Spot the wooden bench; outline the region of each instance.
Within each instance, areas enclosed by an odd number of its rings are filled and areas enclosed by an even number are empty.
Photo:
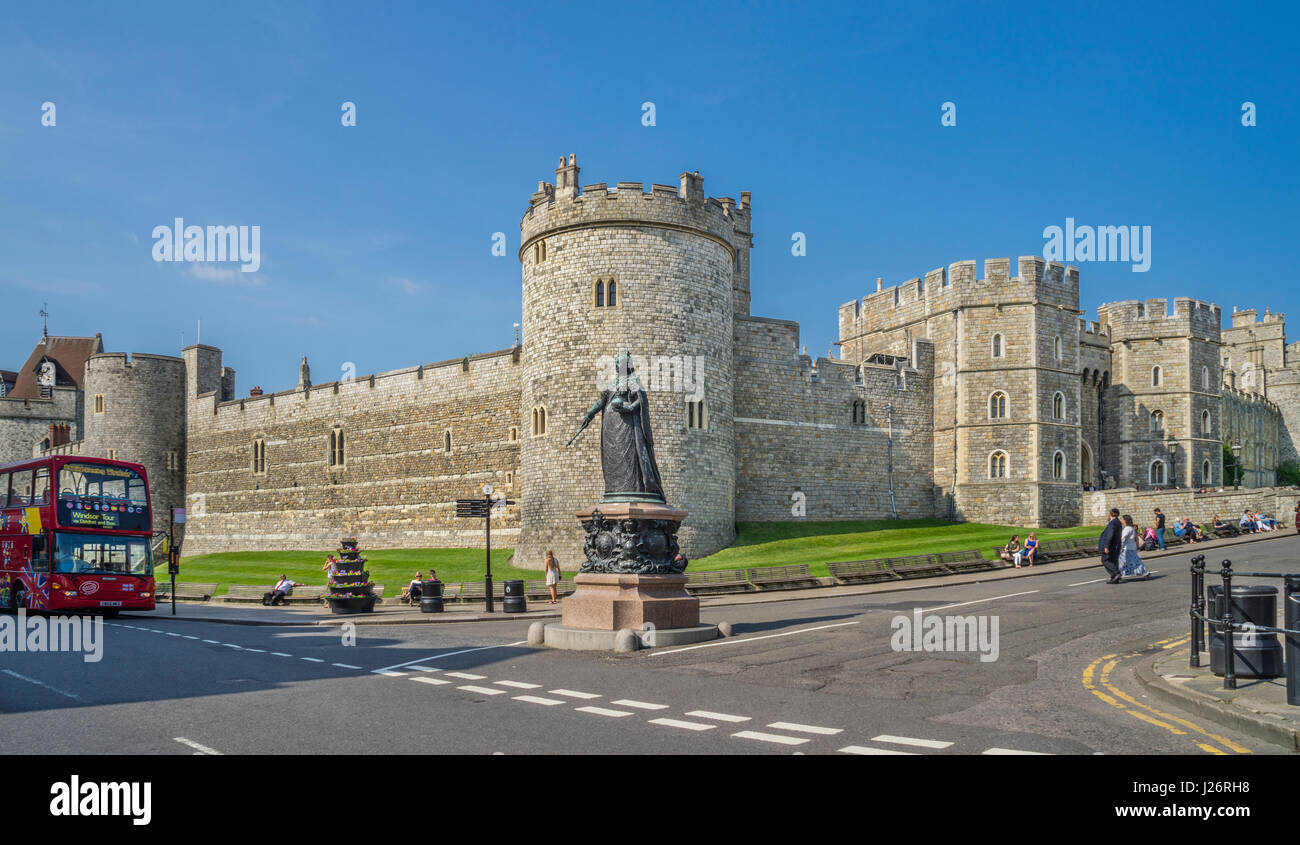
[[[486,602],[486,593],[484,580],[461,583],[461,589],[458,595],[459,602]],[[504,582],[493,580],[493,601],[504,600]],[[447,599],[444,594],[444,601]]]
[[[976,548],[962,551],[938,553],[933,555],[934,562],[941,565],[955,573],[992,569],[996,565],[995,561],[985,559]]]
[[[226,595],[222,597],[224,601],[234,603],[261,603],[266,593],[272,592],[273,585],[266,586],[246,585],[231,585]],[[322,602],[326,590],[325,586],[300,586],[295,588],[284,600],[284,604],[310,604]]]
[[[884,559],[889,569],[903,578],[915,578],[949,574],[945,567],[934,560],[934,554],[922,554],[889,558]]]
[[[832,562],[827,564],[832,576],[844,583],[873,583],[896,580],[901,577],[890,570],[887,565],[887,559],[841,562]]]
[[[795,587],[801,584],[816,583],[817,579],[811,575],[807,564],[796,565],[776,566],[747,569],[747,581],[760,589],[769,588],[787,589]]]
[[[545,580],[530,580],[525,583],[525,596],[526,600],[550,601],[550,592]],[[562,597],[572,594],[575,588],[572,579],[561,579],[556,586],[556,597]]]
[[[177,600],[208,601],[214,594],[218,585],[217,583],[205,583],[177,582],[175,596]],[[156,602],[171,601],[171,580],[156,582],[155,595]]]
[[[685,589],[693,595],[703,593],[749,592],[753,587],[746,577],[744,569],[729,569],[688,573],[688,582]]]

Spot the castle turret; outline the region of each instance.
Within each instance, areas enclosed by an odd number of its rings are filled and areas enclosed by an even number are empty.
[[[603,495],[599,428],[594,424],[571,448],[565,444],[611,372],[613,358],[624,347],[631,351],[638,374],[648,393],[656,454],[669,503],[690,512],[679,535],[685,555],[695,557],[716,551],[734,540],[733,315],[737,312],[737,255],[749,249],[748,195],[743,195],[744,214],[732,203],[706,197],[699,172],[682,172],[678,186],[621,183],[612,191],[603,183],[577,188],[577,157],[570,156],[556,169],[556,185],[541,184],[520,224],[523,301],[522,416],[528,428],[521,440],[521,535],[516,550],[517,566],[538,566],[547,548],[571,563],[581,560],[583,535],[573,510],[597,503]],[[747,275],[742,286],[747,311]]]

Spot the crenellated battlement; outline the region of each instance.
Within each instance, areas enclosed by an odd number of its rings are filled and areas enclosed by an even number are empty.
[[[155,378],[165,373],[174,376],[179,371],[183,375],[184,361],[180,357],[143,353],[96,353],[88,358],[85,365],[87,378],[104,376],[115,371],[123,375],[138,379]]]
[[[1257,319],[1257,311],[1253,309],[1239,309],[1234,305],[1231,317],[1231,324],[1230,328],[1235,329],[1266,325],[1285,326],[1285,316],[1282,312],[1275,313],[1266,308],[1262,318]]]
[[[1221,308],[1216,304],[1186,297],[1177,297],[1174,301],[1173,313],[1169,314],[1167,298],[1153,298],[1142,301],[1130,300],[1104,304],[1098,307],[1100,322],[1111,328],[1112,338],[1117,341],[1145,338],[1189,336],[1216,343],[1220,341],[1221,327]]]
[[[704,233],[725,243],[734,256],[739,248],[747,248],[751,224],[750,192],[742,192],[739,204],[731,197],[705,197],[703,190],[703,180],[698,171],[681,173],[678,186],[652,184],[648,191],[643,182],[620,182],[612,189],[604,182],[577,187],[578,168],[575,155],[560,159],[556,184],[541,182],[521,220],[521,242],[519,256],[522,261],[536,239],[578,228],[623,225],[655,225]]]
[[[860,329],[870,331],[903,319],[918,318],[930,313],[961,308],[966,306],[1031,302],[1057,306],[1077,310],[1079,276],[1076,268],[1031,255],[1018,257],[1015,276],[1011,275],[1011,258],[992,258],[984,260],[982,277],[978,272],[976,260],[962,260],[886,288],[878,278],[876,291],[862,298],[840,305],[841,338],[848,334],[847,329],[855,323],[864,324]]]

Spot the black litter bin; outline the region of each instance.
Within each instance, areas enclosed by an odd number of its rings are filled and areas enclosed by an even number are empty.
[[[444,584],[440,581],[426,581],[421,582],[420,610],[424,613],[444,612],[442,589]]]
[[[507,613],[521,613],[526,612],[525,582],[521,580],[507,580],[503,582],[504,592],[503,611]]]
[[[1236,677],[1253,678],[1273,678],[1283,675],[1283,650],[1276,634],[1269,632],[1247,632],[1237,628],[1233,640],[1235,654],[1234,670]],[[1250,622],[1256,625],[1276,627],[1278,588],[1262,585],[1233,585],[1232,590],[1232,607],[1234,623]],[[1225,646],[1223,633],[1218,625],[1210,624],[1210,646],[1211,672],[1221,677],[1225,672]],[[1210,617],[1218,619],[1224,616],[1225,606],[1222,585],[1212,585],[1207,588]],[[1248,644],[1249,639],[1253,639],[1253,645]]]

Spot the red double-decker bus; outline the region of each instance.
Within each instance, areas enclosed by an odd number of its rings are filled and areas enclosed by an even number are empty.
[[[153,610],[155,587],[150,547],[152,520],[145,467],[115,460],[69,456],[53,456],[0,466],[0,606],[12,609],[98,611],[111,616],[124,609]]]

